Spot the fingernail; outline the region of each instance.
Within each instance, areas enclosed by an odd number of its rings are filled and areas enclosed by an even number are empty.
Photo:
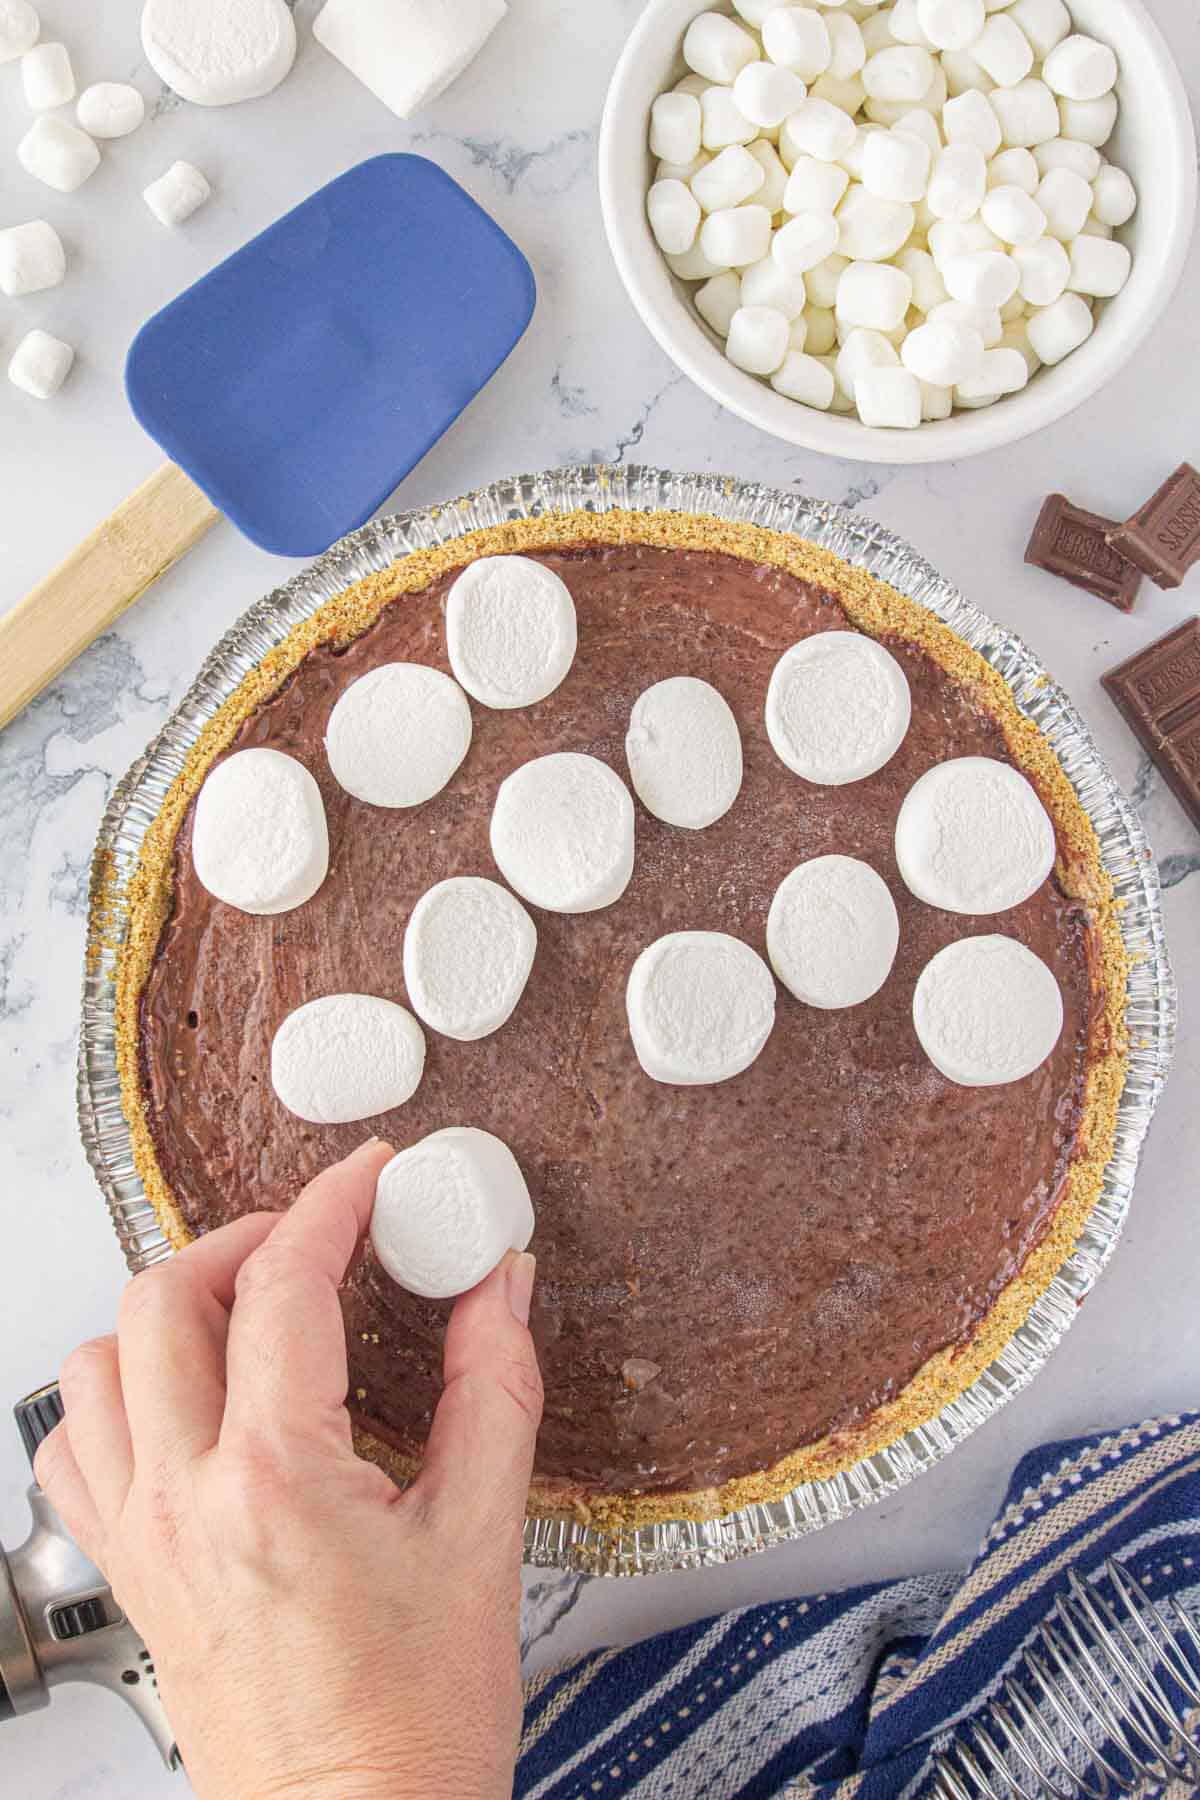
[[[507,1281],[508,1299],[512,1314],[522,1326],[528,1326],[536,1267],[536,1258],[531,1253],[523,1253],[515,1256],[509,1267]]]

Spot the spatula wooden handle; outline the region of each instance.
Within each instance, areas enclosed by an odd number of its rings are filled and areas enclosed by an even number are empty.
[[[200,488],[178,467],[168,461],[152,475],[72,552],[65,560],[0,619],[0,728],[7,724],[43,687],[78,655],[201,537],[220,515]]]

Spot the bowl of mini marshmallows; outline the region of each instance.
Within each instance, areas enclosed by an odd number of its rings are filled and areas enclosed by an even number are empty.
[[[1064,415],[1096,391],[1141,345],[1177,283],[1188,248],[1196,202],[1195,138],[1182,82],[1161,36],[1138,0],[897,0],[780,4],[780,0],[649,0],[613,74],[601,129],[599,175],[607,237],[626,288],[652,334],[687,376],[736,414],[785,441],[859,460],[899,463],[953,459],[1013,441]]]

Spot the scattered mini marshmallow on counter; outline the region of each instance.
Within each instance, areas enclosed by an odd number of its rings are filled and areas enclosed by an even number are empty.
[[[689,675],[662,679],[642,692],[632,707],[625,745],[633,789],[648,811],[669,825],[696,830],[710,826],[731,808],[740,790],[743,772],[742,744],[735,717],[722,695],[707,682]]]
[[[410,1005],[427,1026],[457,1041],[473,1041],[493,1033],[506,1023],[523,994],[536,954],[537,930],[527,911],[513,895],[493,881],[481,877],[463,876],[442,880],[424,894],[413,909],[403,940],[403,972]]]
[[[21,340],[9,362],[8,377],[13,384],[35,398],[44,400],[52,397],[62,385],[73,364],[75,353],[71,346],[40,329],[31,329]]]
[[[25,54],[37,41],[40,30],[39,16],[28,0],[0,0],[0,64],[15,60]]]
[[[323,801],[314,778],[303,764],[287,754],[263,746],[237,751],[216,765],[206,778],[195,803],[191,851],[196,877],[213,896],[244,912],[256,915],[287,912],[303,904],[317,892],[328,872],[328,833]]]
[[[516,769],[500,784],[489,829],[492,854],[505,879],[525,901],[550,911],[572,914],[588,912],[613,904],[625,890],[633,871],[635,842],[634,806],[624,782],[608,765],[585,753],[559,752],[537,758]]]
[[[935,954],[922,970],[913,995],[913,1021],[920,1044],[934,1066],[950,1081],[968,1087],[1000,1085],[1022,1079],[1038,1068],[1058,1043],[1063,1023],[1062,995],[1055,977],[1047,965],[1016,939],[997,934],[958,939]]]
[[[533,559],[515,554],[478,557],[455,580],[446,599],[446,636],[448,656],[456,678],[473,698],[492,709],[523,708],[545,698],[559,686],[572,666],[577,646],[576,612],[570,590],[558,575]]]
[[[43,115],[38,117],[16,146],[18,160],[28,173],[58,192],[72,193],[89,179],[100,163],[100,152],[92,138],[69,121],[56,116]]]
[[[64,278],[66,267],[65,251],[54,227],[44,220],[36,220],[0,230],[0,291],[11,298],[57,286]]]
[[[900,807],[894,836],[899,873],[911,892],[928,905],[962,914],[991,914],[1017,906],[1037,891],[1053,869],[1056,850],[1054,828],[1032,784],[1014,766],[991,758],[971,756],[938,763],[913,784]]]
[[[444,788],[460,765],[471,743],[472,725],[469,705],[460,686],[439,670],[412,662],[379,665],[351,683],[335,702],[326,727],[325,746],[330,767],[340,786],[360,800],[378,807],[405,808],[423,804]]]
[[[630,971],[626,992],[627,1015],[635,1053],[645,1073],[660,1083],[685,1086],[716,1084],[740,1074],[754,1062],[770,1036],[775,1017],[776,991],[770,968],[748,944],[719,931],[684,931],[665,934],[641,952]]]
[[[166,172],[143,190],[143,198],[153,214],[164,226],[173,227],[183,223],[210,198],[211,188],[205,176],[193,164],[180,160],[172,164]]]
[[[501,1139],[475,1127],[453,1126],[436,1131],[396,1154],[379,1174],[370,1227],[371,1248],[385,1272],[402,1288],[424,1298],[447,1299],[469,1290],[491,1273],[509,1250],[524,1251],[533,1234],[535,1220],[528,1189],[515,1157]]]
[[[69,103],[77,91],[69,52],[60,41],[35,43],[23,56],[21,68],[25,102],[34,111],[47,111]]]
[[[182,99],[202,106],[219,106],[257,98],[269,93],[289,74],[296,52],[296,29],[285,0],[144,0],[141,21],[141,43],[152,70]]]
[[[765,710],[766,729],[773,747],[785,765],[810,782],[826,785],[841,785],[868,777],[886,764],[901,745],[911,720],[911,695],[906,675],[894,656],[876,640],[856,631],[817,632],[792,646],[778,661],[770,679]]]
[[[144,100],[138,89],[125,83],[101,82],[87,87],[79,97],[76,108],[76,117],[81,128],[94,138],[115,139],[129,135],[142,124],[145,112]]]
[[[766,937],[768,958],[778,978],[798,1000],[823,1010],[858,1005],[879,991],[891,971],[899,941],[899,917],[886,883],[870,865],[855,858],[834,854],[817,857],[794,868],[776,890],[767,918]]]
[[[315,999],[290,1012],[276,1031],[271,1048],[271,1082],[278,1100],[297,1117],[319,1125],[350,1123],[379,1115],[405,1103],[418,1088],[425,1064],[425,1038],[420,1026],[406,1008],[378,996],[340,992]]]

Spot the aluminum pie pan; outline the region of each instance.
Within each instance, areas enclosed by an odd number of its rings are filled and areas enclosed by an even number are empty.
[[[845,507],[717,475],[690,475],[637,466],[587,466],[512,477],[447,503],[372,520],[248,610],[217,644],[177,709],[113,792],[102,821],[92,864],[77,1090],[81,1136],[131,1272],[136,1273],[172,1254],[135,1168],[116,1064],[114,972],[129,923],[122,897],[147,831],[202,728],[261,658],[331,597],[406,555],[514,519],[578,510],[703,514],[795,534],[879,578],[936,614],[1003,676],[1020,708],[1048,740],[1096,830],[1102,862],[1113,884],[1130,969],[1126,1014],[1130,1048],[1112,1150],[1100,1194],[1071,1254],[989,1367],[934,1418],[832,1478],[802,1483],[779,1500],[752,1504],[717,1520],[682,1520],[604,1530],[564,1517],[526,1520],[523,1557],[531,1565],[616,1577],[725,1563],[810,1533],[894,1492],[946,1455],[1034,1377],[1066,1329],[1115,1248],[1128,1211],[1140,1150],[1171,1061],[1177,998],[1165,942],[1157,866],[1139,822],[1070,700],[1020,638],[991,621],[897,534]]]

